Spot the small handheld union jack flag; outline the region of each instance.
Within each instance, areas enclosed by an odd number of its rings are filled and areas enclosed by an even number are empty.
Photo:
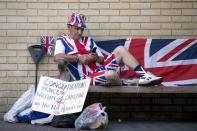
[[[56,38],[52,36],[41,36],[41,45],[43,45],[46,49],[45,53],[46,51],[46,55],[51,56],[53,56],[55,45],[54,47],[56,40]]]

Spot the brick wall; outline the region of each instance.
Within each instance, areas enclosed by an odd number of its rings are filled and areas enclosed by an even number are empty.
[[[96,40],[132,37],[166,38],[174,38],[197,37],[197,0],[58,0],[1,0],[0,3],[0,117],[6,112],[18,97],[26,90],[29,85],[34,83],[35,71],[35,65],[33,62],[27,49],[29,45],[40,43],[40,35],[56,35],[60,33],[66,32],[66,23],[68,16],[74,11],[79,10],[87,15],[87,20],[88,30],[84,34],[93,36]],[[56,76],[56,65],[54,63],[52,58],[44,57],[39,66],[39,76],[48,72],[50,76]]]

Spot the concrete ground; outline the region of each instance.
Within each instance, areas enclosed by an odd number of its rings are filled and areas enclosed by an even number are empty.
[[[197,122],[165,122],[161,121],[157,122],[149,121],[121,121],[123,122],[111,121],[113,122],[109,122],[109,124],[106,130],[121,131],[197,131]],[[0,131],[77,131],[73,128],[55,128],[51,126],[43,126],[27,124],[19,123],[15,123],[15,124],[2,121],[0,121]]]

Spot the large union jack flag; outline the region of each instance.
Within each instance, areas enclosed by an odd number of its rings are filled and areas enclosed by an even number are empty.
[[[101,41],[97,42],[97,44],[105,56],[109,55],[118,45],[121,45],[127,48],[130,53],[134,56],[145,69],[145,70],[149,71],[155,75],[164,77],[164,81],[162,84],[165,86],[196,86],[197,84],[197,39],[154,39],[136,38],[133,38],[129,39],[124,39],[105,41]],[[125,66],[121,68],[121,76],[124,77],[135,77],[136,74],[131,70],[127,67]]]

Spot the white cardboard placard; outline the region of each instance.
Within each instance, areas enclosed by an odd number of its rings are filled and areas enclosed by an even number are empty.
[[[52,78],[48,77],[41,77],[38,85],[34,100],[32,106],[32,110],[46,113],[50,114],[57,115],[67,114],[74,113],[82,111],[82,110],[86,97],[89,87],[90,83],[90,79],[79,80],[79,81],[68,82],[57,79]]]

